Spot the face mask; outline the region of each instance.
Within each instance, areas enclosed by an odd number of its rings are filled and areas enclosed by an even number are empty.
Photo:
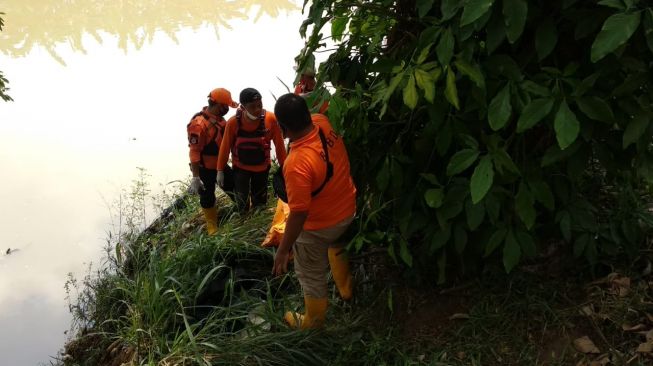
[[[259,117],[252,114],[248,111],[245,108],[244,110],[246,115],[250,120],[254,121],[258,119]]]

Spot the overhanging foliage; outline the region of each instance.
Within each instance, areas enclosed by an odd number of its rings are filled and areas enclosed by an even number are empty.
[[[634,256],[645,242],[645,233],[653,224],[643,198],[653,177],[651,65],[653,60],[653,9],[648,1],[628,0],[579,1],[474,0],[360,1],[315,0],[300,31],[308,42],[299,59],[325,47],[323,29],[328,26],[337,48],[319,68],[319,79],[336,87],[328,113],[333,123],[345,135],[352,161],[352,170],[361,194],[362,230],[352,243],[357,251],[370,244],[387,246],[390,256],[410,267],[436,270],[439,282],[444,281],[447,267],[476,268],[480,259],[500,260],[508,273],[524,258],[533,258],[543,244],[559,239],[568,243],[575,256],[586,258],[591,264],[626,253]]]

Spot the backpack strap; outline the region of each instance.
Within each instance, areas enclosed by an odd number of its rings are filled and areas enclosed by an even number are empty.
[[[259,125],[257,129],[259,131],[265,131],[265,121],[266,111],[267,110],[263,109],[261,114],[259,117],[259,121],[260,121]],[[241,123],[243,111],[239,108],[236,111],[236,118],[239,130],[241,130],[240,129],[242,125],[242,121]]]
[[[333,176],[334,172],[333,165],[330,161],[329,158],[328,144],[327,146],[326,138],[321,128],[320,129],[318,125],[318,132],[322,145],[323,149],[325,153],[326,165],[326,174],[325,179],[321,185],[316,190],[311,193],[311,196],[314,197],[320,193],[328,182]]]

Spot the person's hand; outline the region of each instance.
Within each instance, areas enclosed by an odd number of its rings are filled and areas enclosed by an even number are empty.
[[[225,179],[224,171],[218,170],[217,173],[216,181],[218,186],[222,188],[224,187],[224,183]]]
[[[274,263],[272,271],[272,274],[277,275],[281,275],[287,272],[288,263],[289,259],[289,250],[281,250],[277,249],[274,259]]]
[[[194,176],[191,180],[190,185],[188,189],[188,192],[192,194],[197,194],[202,190],[204,190],[204,186],[202,181],[201,180],[198,176]]]

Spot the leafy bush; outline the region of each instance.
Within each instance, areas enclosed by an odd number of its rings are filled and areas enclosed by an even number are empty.
[[[358,1],[315,0],[300,31],[308,39],[300,60],[325,47],[324,27],[329,27],[336,48],[319,68],[319,81],[332,83],[337,90],[330,101],[329,117],[346,139],[352,161],[352,171],[359,187],[363,229],[352,243],[356,251],[370,244],[386,245],[391,256],[409,267],[436,271],[439,282],[445,281],[445,269],[454,265],[461,270],[477,268],[480,260],[499,259],[508,273],[523,259],[535,257],[540,247],[552,240],[563,240],[576,257],[584,257],[593,265],[604,258],[610,260],[624,253],[633,256],[645,242],[645,234],[653,222],[646,207],[648,183],[653,181],[651,58],[653,50],[653,9],[648,1],[630,0],[577,1],[476,0]]]

